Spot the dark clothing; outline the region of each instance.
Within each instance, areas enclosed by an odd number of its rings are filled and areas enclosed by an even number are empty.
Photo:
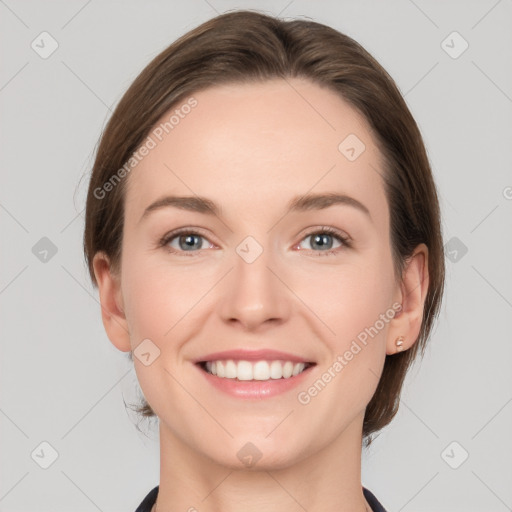
[[[157,486],[151,490],[144,499],[138,507],[135,512],[150,512],[152,507],[156,501],[157,496],[158,494],[159,486]]]
[[[371,508],[373,512],[386,512],[385,508],[384,508],[374,495],[367,489],[363,487],[363,492],[364,496]]]
[[[152,507],[156,500],[159,488],[159,486],[157,486],[151,490],[138,507],[135,512],[150,512]],[[367,489],[363,487],[363,492],[364,496],[368,503],[371,507],[373,512],[387,512],[384,508],[373,494]]]

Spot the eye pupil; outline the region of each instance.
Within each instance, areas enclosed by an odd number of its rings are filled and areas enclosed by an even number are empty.
[[[184,235],[180,236],[179,240],[180,244],[180,248],[184,250],[188,250],[196,248],[200,248],[201,244],[200,236],[188,234],[190,235]],[[194,244],[194,238],[199,241],[197,242],[199,243]],[[183,240],[186,245],[182,246],[182,242]]]
[[[319,245],[320,248],[324,248],[330,249],[332,246],[332,235],[326,234],[317,234],[313,236],[314,242],[312,245]],[[330,237],[330,244],[328,240]]]

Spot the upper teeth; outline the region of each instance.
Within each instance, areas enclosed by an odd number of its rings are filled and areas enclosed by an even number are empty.
[[[294,363],[290,361],[261,361],[253,362],[242,360],[236,362],[232,360],[221,361],[222,360],[210,361],[206,362],[206,367],[207,371],[219,377],[242,380],[264,380],[286,378],[297,375],[305,369],[306,363]]]

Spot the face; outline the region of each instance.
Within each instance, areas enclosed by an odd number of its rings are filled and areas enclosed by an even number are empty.
[[[365,119],[333,92],[305,80],[272,81],[260,84],[219,86],[193,94],[198,104],[157,142],[127,178],[124,232],[118,295],[129,335],[126,342],[112,339],[121,350],[135,350],[133,360],[142,391],[159,418],[166,435],[204,457],[223,465],[241,467],[244,456],[262,454],[259,467],[284,467],[321,451],[349,431],[361,436],[363,413],[377,386],[392,332],[393,305],[400,301],[400,289],[393,274],[388,209],[382,178],[382,160]],[[198,362],[214,361],[219,376],[208,374]],[[136,350],[144,339],[146,356],[143,364]],[[298,375],[278,378],[279,372],[290,372],[290,364]],[[190,200],[160,200],[187,195]],[[214,214],[199,199],[208,199]]]

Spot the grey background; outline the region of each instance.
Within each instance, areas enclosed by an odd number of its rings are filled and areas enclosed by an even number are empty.
[[[362,481],[390,511],[512,511],[511,426],[512,415],[511,356],[511,213],[512,203],[511,148],[512,60],[511,1],[314,1],[286,0],[273,2],[201,0],[180,3],[149,1],[26,1],[0,0],[0,69],[1,169],[0,206],[2,262],[0,269],[1,346],[0,369],[0,511],[132,511],[159,480],[158,425],[138,422],[122,401],[135,402],[140,396],[135,375],[125,355],[113,348],[102,327],[97,293],[89,282],[81,250],[84,198],[97,140],[113,108],[133,79],[152,58],[182,34],[218,13],[234,8],[254,8],[285,17],[306,16],[349,34],[375,56],[395,79],[423,133],[441,195],[444,237],[447,244],[447,288],[441,316],[424,360],[409,373],[397,417],[380,435],[363,459]],[[59,44],[54,54],[43,60],[30,46],[46,30]],[[445,38],[456,30],[470,46],[456,59],[445,51],[460,52],[462,39]],[[59,456],[47,470],[39,466],[51,458],[51,448],[40,443],[48,442]],[[48,244],[49,238],[58,252],[40,253]],[[463,458],[464,449],[470,456],[455,470]]]

